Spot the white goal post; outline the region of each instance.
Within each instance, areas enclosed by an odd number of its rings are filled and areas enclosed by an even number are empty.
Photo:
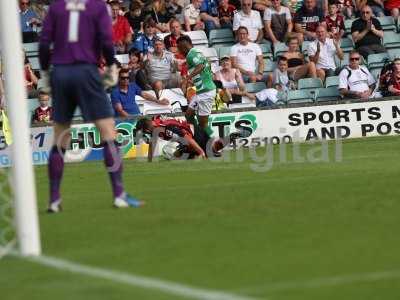
[[[21,31],[18,10],[18,1],[14,0],[0,0],[0,41],[5,79],[5,92],[7,101],[9,117],[13,134],[12,155],[12,187],[14,198],[15,215],[17,230],[16,229],[18,242],[21,255],[26,256],[31,255],[36,256],[41,254],[41,250],[35,185],[30,144],[30,131],[28,121],[28,105],[25,87],[22,48]]]

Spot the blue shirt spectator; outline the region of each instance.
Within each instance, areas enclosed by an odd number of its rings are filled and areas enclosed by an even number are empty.
[[[146,54],[151,53],[154,51],[154,42],[156,37],[154,23],[150,21],[148,22],[147,22],[143,25],[144,29],[144,33],[140,33],[135,40],[132,48],[136,49],[144,55],[148,55]]]
[[[213,29],[220,28],[220,26],[218,14],[218,1],[216,0],[204,0],[200,8],[200,14],[201,18],[205,24],[206,33]]]
[[[120,83],[120,86],[116,87],[112,90],[111,96],[111,100],[115,113],[116,117],[127,117],[117,108],[121,105],[123,110],[129,115],[140,115],[141,113],[139,108],[135,100],[137,95],[141,95],[142,91],[140,87],[136,83],[132,83],[128,84],[126,88],[122,87]],[[126,74],[127,80],[122,76],[120,77],[120,81],[125,81],[129,82],[129,76],[130,75]]]
[[[36,26],[40,26],[41,22],[37,14],[30,8],[30,4],[29,0],[20,0],[19,4],[20,8],[20,24],[23,35],[23,42],[26,43],[33,42],[37,42],[38,38],[36,31]]]

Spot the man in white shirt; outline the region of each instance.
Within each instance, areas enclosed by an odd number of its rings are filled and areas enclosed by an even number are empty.
[[[265,81],[267,77],[263,75],[264,67],[264,63],[263,58],[262,51],[259,45],[248,41],[248,30],[245,26],[240,26],[237,31],[237,35],[240,42],[232,46],[230,55],[232,63],[233,68],[239,69],[243,76],[244,81],[247,82]]]
[[[242,9],[235,13],[233,20],[233,31],[237,34],[238,29],[241,25],[247,28],[249,33],[249,40],[256,43],[260,42],[263,38],[263,26],[261,17],[259,12],[255,10],[252,10],[252,0],[241,0],[241,7]]]
[[[374,91],[376,82],[374,78],[366,67],[358,65],[360,61],[361,57],[359,52],[353,49],[349,56],[349,66],[347,66],[340,72],[339,77],[339,90],[342,96],[348,98],[353,98],[367,100],[374,97],[379,97],[379,95],[375,95]]]
[[[339,41],[327,37],[327,32],[325,26],[318,26],[316,30],[316,35],[317,39],[309,44],[308,53],[310,60],[316,64],[317,71],[317,75],[323,82],[326,77],[335,75],[336,66],[334,58],[336,54],[341,61],[344,56],[342,49],[340,48]]]

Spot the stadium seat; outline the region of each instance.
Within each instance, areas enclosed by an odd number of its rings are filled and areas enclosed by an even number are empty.
[[[199,47],[203,47],[207,48],[208,46],[208,40],[205,32],[201,30],[197,30],[199,31],[195,31],[185,32],[185,35],[189,36],[191,39],[194,46]]]
[[[267,88],[265,83],[263,82],[257,82],[255,83],[247,83],[245,84],[246,90],[247,92],[252,93],[256,93],[262,90]]]
[[[381,70],[383,69],[379,68],[375,68],[371,70],[370,71],[370,72],[375,79],[378,80],[380,76]]]
[[[288,104],[302,103],[313,103],[315,99],[316,94],[315,90],[308,90],[302,89],[304,90],[290,90],[288,93],[288,95],[287,100]]]
[[[264,59],[265,58],[272,58],[273,56],[270,42],[269,44],[267,43],[262,43],[264,44],[259,44],[260,47],[262,51]]]
[[[322,88],[323,86],[321,79],[317,78],[303,78],[298,80],[298,89],[301,90],[307,89],[307,90],[311,89]]]
[[[400,48],[400,35],[394,32],[388,31],[387,30],[384,34],[383,39],[383,45],[387,48],[385,49]]]
[[[352,39],[346,37],[341,39],[340,48],[346,53],[351,51],[354,50],[354,45]]]
[[[23,44],[23,48],[27,57],[36,56],[40,55],[39,54],[39,43],[35,42],[33,43],[25,43]]]
[[[203,54],[210,62],[212,64],[219,64],[219,60],[218,55],[216,49],[212,48],[200,48],[200,50]]]
[[[230,46],[226,47],[221,47],[218,49],[218,53],[219,57],[220,58],[224,56],[230,56],[231,50],[232,47]]]
[[[368,67],[371,71],[371,69],[382,68],[385,64],[386,63],[390,61],[390,58],[388,53],[380,53],[376,54],[372,54],[368,55],[367,61],[368,63]]]
[[[36,57],[28,57],[29,63],[30,61],[31,66],[34,71],[39,70],[40,70],[40,65],[39,58],[35,56]]]
[[[210,31],[209,36],[209,42],[210,46],[213,46],[217,44],[231,44],[235,43],[235,40],[232,29],[225,28],[223,29],[214,29]]]
[[[264,73],[269,73],[273,72],[276,67],[277,67],[277,63],[276,62],[271,60],[272,59],[264,59]]]
[[[354,20],[355,19],[346,19],[344,22],[345,28],[345,32],[348,34],[352,33],[351,32],[351,27]]]
[[[122,54],[118,55],[115,55],[115,57],[118,61],[119,63],[124,64],[128,64],[129,62],[129,55],[127,54]]]
[[[303,41],[302,45],[301,46],[301,52],[306,56],[308,56],[308,48],[311,43],[311,41]]]
[[[396,30],[395,21],[394,23],[394,18],[391,16],[385,16],[383,17],[379,17],[377,18],[379,21],[381,25],[383,30],[386,31],[394,31]]]
[[[288,50],[288,46],[284,43],[279,43],[281,42],[274,44],[274,58],[277,59],[277,57],[281,55],[287,51]]]
[[[316,98],[317,102],[330,101],[335,101],[339,99],[340,98],[340,94],[338,88],[335,86],[330,86],[332,87],[322,88],[316,89]]]
[[[396,48],[392,49],[388,49],[388,53],[391,60],[394,60],[396,58],[400,58],[400,48]]]
[[[339,84],[339,76],[330,76],[325,79],[325,87],[327,88],[331,87],[335,87],[337,88]]]

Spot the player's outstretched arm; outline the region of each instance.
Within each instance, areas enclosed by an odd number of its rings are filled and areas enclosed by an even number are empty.
[[[196,152],[196,153],[199,157],[206,158],[206,156],[203,150],[199,145],[193,138],[188,135],[185,135],[184,138],[185,139],[187,143],[189,148]]]

